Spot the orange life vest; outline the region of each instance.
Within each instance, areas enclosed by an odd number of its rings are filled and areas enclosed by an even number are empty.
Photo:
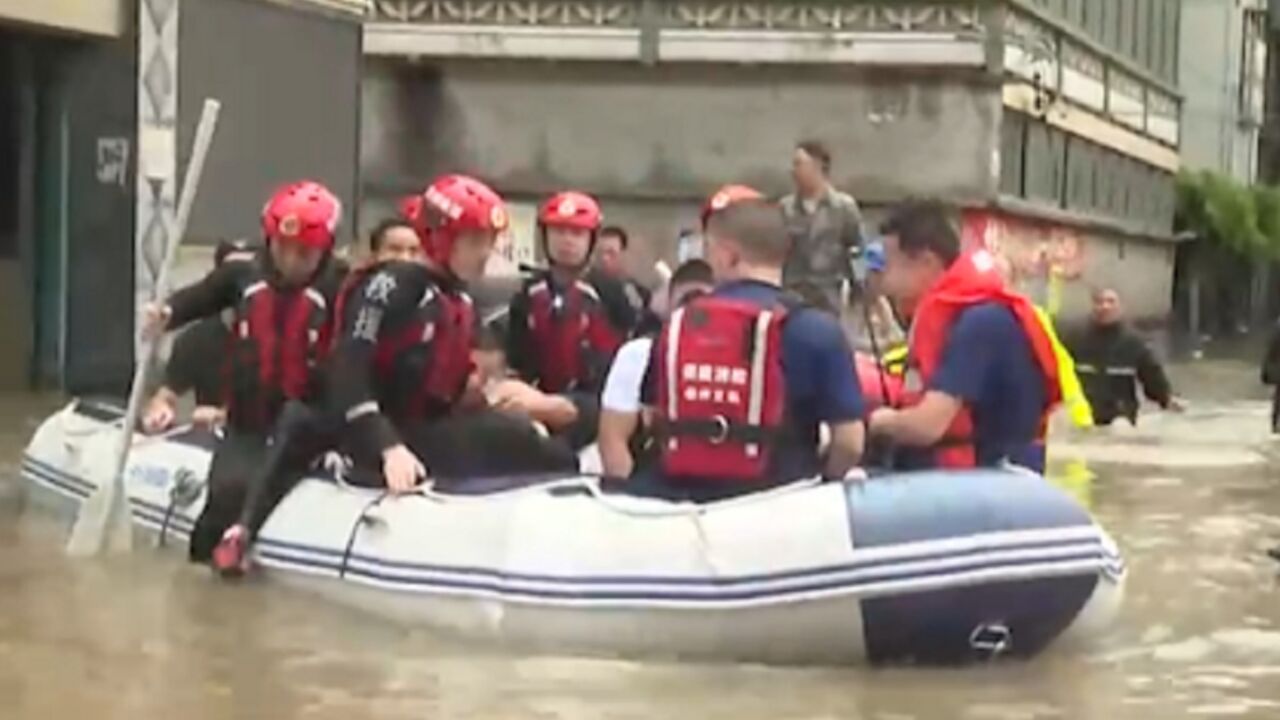
[[[1037,318],[1033,305],[1027,298],[1007,288],[999,272],[994,258],[987,250],[962,254],[927,292],[916,307],[910,331],[908,367],[903,396],[904,407],[919,403],[940,363],[951,326],[963,310],[982,303],[999,303],[1010,309],[1030,342],[1035,360],[1043,375],[1046,401],[1035,436],[1037,442],[1043,444],[1046,436],[1048,416],[1061,399],[1057,360],[1052,341]],[[977,457],[972,409],[966,405],[959,412],[934,450],[934,465],[944,468],[969,468],[977,466]]]

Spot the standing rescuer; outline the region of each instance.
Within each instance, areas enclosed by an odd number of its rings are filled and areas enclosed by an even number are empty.
[[[936,202],[911,201],[896,208],[882,227],[885,249],[884,288],[910,320],[908,359],[900,408],[878,408],[870,415],[870,431],[897,444],[899,463],[909,468],[966,468],[1012,462],[1043,473],[1048,415],[1061,399],[1056,355],[1051,341],[1028,299],[1007,289],[994,257],[985,250],[963,253],[945,208]]]
[[[498,404],[513,410],[522,410],[554,431],[567,435],[575,447],[585,446],[593,439],[598,418],[598,395],[613,356],[623,341],[626,329],[614,327],[597,288],[583,278],[603,218],[597,200],[581,192],[569,191],[554,195],[540,208],[537,227],[550,268],[526,281],[511,301],[508,325],[507,354],[509,365],[524,380],[535,387],[541,394],[529,393],[513,384],[500,387]]]
[[[165,303],[147,306],[143,330],[149,335],[178,328],[194,320],[216,316],[225,309],[232,309],[231,340],[226,353],[227,381],[225,402],[227,433],[215,452],[208,476],[209,498],[191,537],[190,556],[195,561],[210,560],[213,548],[244,502],[247,478],[261,460],[269,434],[287,401],[312,398],[318,388],[318,367],[327,348],[333,299],[343,273],[332,257],[335,230],[341,219],[341,203],[329,190],[315,182],[305,181],[286,186],[273,195],[261,213],[265,247],[252,256],[230,256],[200,282],[175,292]]]
[[[1146,342],[1124,324],[1122,305],[1117,291],[1110,288],[1097,288],[1092,295],[1092,309],[1089,324],[1083,331],[1067,337],[1066,344],[1076,362],[1076,369],[1093,412],[1095,425],[1109,425],[1118,418],[1124,418],[1136,425],[1140,405],[1136,390],[1139,383],[1146,397],[1165,410],[1182,411],[1182,403],[1173,395],[1171,386],[1162,366]]]

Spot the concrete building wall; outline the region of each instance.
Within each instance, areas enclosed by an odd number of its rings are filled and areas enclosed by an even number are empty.
[[[104,37],[117,37],[125,31],[125,19],[133,16],[126,4],[133,0],[0,0],[0,21],[26,24],[37,28]]]
[[[963,201],[989,197],[996,191],[995,161],[1001,104],[998,88],[952,73],[915,74],[882,70],[871,74],[847,68],[805,68],[686,65],[645,66],[616,64],[478,61],[419,64],[385,61],[369,63],[363,88],[362,171],[366,188],[375,196],[404,191],[437,173],[454,170],[478,173],[509,193],[536,194],[575,185],[602,195],[632,202],[697,199],[727,180],[746,182],[780,194],[788,189],[789,154],[795,141],[810,136],[826,140],[835,155],[834,181],[867,200],[925,193]]]
[[[1229,2],[1214,0],[1182,0],[1182,36],[1180,60],[1180,86],[1184,96],[1181,146],[1185,164],[1190,168],[1215,170],[1249,183],[1257,176],[1257,155],[1261,115],[1241,107],[1242,79],[1252,78],[1256,83],[1256,91],[1261,93],[1263,64],[1258,66],[1256,77],[1243,71],[1242,63],[1253,57],[1244,51],[1247,11],[1262,9],[1266,4],[1260,0],[1240,0]]]
[[[134,189],[131,172],[136,161],[132,136],[135,126],[135,48],[132,37],[85,44],[68,53],[63,75],[66,86],[68,132],[66,190],[67,253],[65,259],[67,304],[63,386],[76,394],[123,390],[132,371],[133,317],[132,289],[127,280],[133,271]]]
[[[1094,287],[1111,286],[1121,291],[1131,317],[1143,323],[1161,324],[1167,316],[1171,299],[1173,265],[1175,245],[1165,240],[1138,237],[1116,232],[1099,223],[1086,224],[1033,216],[1008,209],[973,208],[964,211],[958,221],[966,248],[984,247],[1002,259],[1012,283],[1063,323],[1072,324],[1082,320],[1088,312],[1091,291]]]
[[[256,237],[260,234],[258,214],[268,194],[277,186],[303,177],[323,182],[341,198],[348,210],[345,234],[352,233],[356,206],[361,29],[352,19],[252,0],[184,0],[180,18],[178,103],[179,129],[177,135],[178,177],[182,176],[204,98],[219,98],[223,104],[217,135],[209,157],[188,233],[196,240],[243,236]]]

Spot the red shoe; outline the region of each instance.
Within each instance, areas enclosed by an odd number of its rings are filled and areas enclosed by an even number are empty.
[[[215,571],[227,578],[236,578],[244,575],[249,570],[248,543],[248,531],[243,525],[234,525],[225,532],[221,540],[212,552],[211,563]]]

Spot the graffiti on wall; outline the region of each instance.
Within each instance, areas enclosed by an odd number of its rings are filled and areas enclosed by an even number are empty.
[[[1084,273],[1086,246],[1084,234],[1076,228],[1045,222],[1035,222],[988,210],[966,210],[962,219],[962,241],[966,249],[986,248],[997,257],[1011,285],[1026,294],[1054,315],[1060,307],[1063,284],[1079,281]]]

